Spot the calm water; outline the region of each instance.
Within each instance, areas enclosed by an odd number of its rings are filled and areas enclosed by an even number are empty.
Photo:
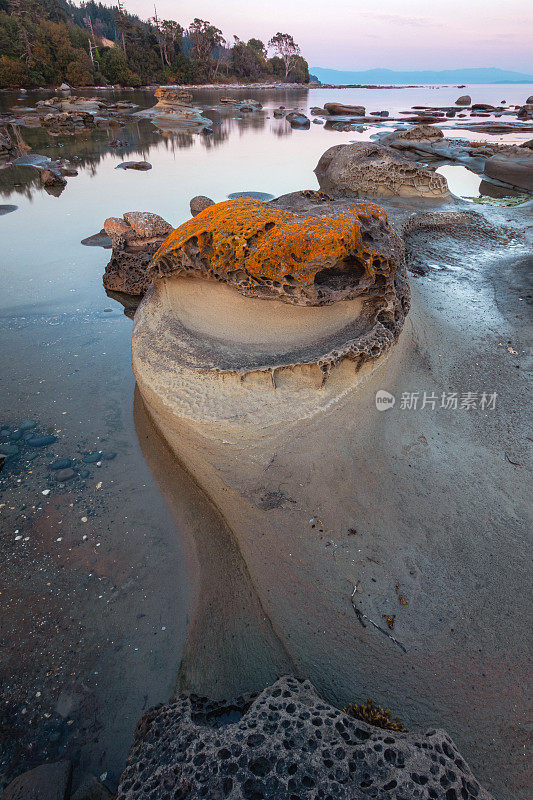
[[[168,697],[174,684],[184,640],[189,599],[184,552],[164,501],[143,458],[133,419],[134,382],[130,366],[131,321],[124,316],[122,306],[106,296],[101,279],[110,251],[80,245],[81,240],[101,229],[105,218],[133,210],[152,210],[176,226],[189,217],[189,198],[200,193],[220,202],[233,192],[258,191],[276,194],[318,186],[313,170],[322,152],[332,145],[362,139],[383,128],[369,128],[362,134],[328,131],[314,123],[308,131],[296,131],[270,113],[277,104],[305,110],[332,100],[395,113],[417,105],[450,105],[460,93],[469,92],[474,102],[521,104],[533,91],[532,85],[380,90],[240,91],[263,101],[265,112],[225,118],[211,137],[188,134],[160,135],[147,120],[132,120],[122,132],[101,130],[53,140],[41,131],[23,131],[34,152],[73,159],[80,171],[58,198],[45,192],[30,168],[0,170],[1,203],[18,206],[14,212],[1,216],[2,282],[0,310],[2,390],[0,423],[14,430],[23,419],[34,418],[41,433],[53,432],[58,441],[43,449],[22,448],[0,474],[0,512],[3,596],[9,598],[0,623],[1,640],[8,645],[0,656],[0,681],[16,743],[2,756],[2,770],[18,769],[67,752],[97,774],[107,773],[111,787],[122,767],[136,721],[144,709]],[[476,195],[480,178],[450,169],[447,173],[453,191],[468,196]],[[72,458],[78,477],[60,486],[47,465],[56,458]],[[154,167],[148,172],[114,170],[122,160],[148,159]],[[3,93],[0,108],[32,106],[39,93],[20,99]],[[212,105],[221,94],[204,90],[194,92],[194,103]],[[144,106],[153,104],[152,94],[132,92],[120,96]],[[114,458],[85,464],[82,457],[99,450],[115,454]],[[460,132],[463,137],[503,141],[504,137]],[[119,151],[109,145],[115,135],[129,142]],[[505,138],[517,142],[531,138],[531,132]]]

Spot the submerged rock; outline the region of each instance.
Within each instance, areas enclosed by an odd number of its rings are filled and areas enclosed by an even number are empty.
[[[391,148],[369,143],[357,143],[348,145],[337,145],[330,148],[322,155],[315,170],[321,189],[336,196],[389,197],[393,196],[408,197],[416,197],[431,200],[441,200],[450,198],[446,178],[424,167],[416,165]]]
[[[104,231],[111,241],[113,252],[103,277],[103,282],[106,289],[127,294],[143,295],[149,282],[147,269],[155,252],[172,229],[171,225],[158,215],[148,212],[126,212],[122,218],[108,218],[104,224]]]
[[[138,725],[133,746],[118,789],[117,800],[163,800],[171,796],[191,800],[208,796],[236,800],[329,797],[339,800],[355,800],[370,797],[393,797],[411,800],[426,798],[464,798],[468,800],[490,800],[491,795],[480,786],[451,739],[444,731],[432,729],[419,734],[384,730],[352,717],[323,700],[310,682],[284,676],[256,696],[244,696],[230,702],[213,702],[196,695],[180,694],[174,700],[147,713]]]

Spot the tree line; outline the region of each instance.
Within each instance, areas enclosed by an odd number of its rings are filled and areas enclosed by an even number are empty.
[[[161,20],[157,16],[145,21],[117,6],[105,6],[93,0],[76,5],[68,0],[0,0],[0,88],[21,87],[27,88],[65,83],[75,86],[114,84],[137,86],[155,83],[197,84],[233,81],[246,83],[266,80],[305,83],[309,81],[308,66],[292,36],[281,32],[276,33],[267,44],[254,37],[246,43],[234,35],[232,42],[225,39],[221,30],[208,21],[196,19],[186,28],[174,20]]]

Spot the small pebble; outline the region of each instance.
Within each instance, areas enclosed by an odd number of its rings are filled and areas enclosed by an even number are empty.
[[[24,421],[19,425],[20,430],[25,431],[30,430],[36,427],[37,426],[37,422],[33,419],[29,419]]]
[[[58,460],[54,462],[49,465],[52,470],[60,470],[68,468],[72,466],[72,460],[68,458],[64,458]]]
[[[102,458],[102,454],[101,451],[97,453],[88,454],[83,457],[83,462],[86,463],[93,463],[97,462]]]
[[[47,489],[42,491],[42,495],[47,496],[50,494],[50,489]]]
[[[71,480],[73,478],[77,476],[74,470],[70,468],[66,469],[62,469],[58,470],[55,476],[56,480],[60,482],[65,481]]]
[[[86,523],[88,520],[89,519],[85,516],[81,518],[81,522]]]
[[[81,470],[80,476],[83,480],[84,479],[90,476],[90,471],[86,469],[82,471]]]
[[[27,440],[27,444],[32,447],[43,447],[53,443],[57,441],[57,437],[50,435],[45,435],[38,437],[32,437]]]

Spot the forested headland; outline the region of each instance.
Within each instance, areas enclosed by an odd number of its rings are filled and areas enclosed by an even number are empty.
[[[206,20],[196,19],[187,25],[174,20],[159,19],[157,15],[145,21],[127,12],[122,3],[116,6],[106,6],[92,0],[76,5],[66,0],[0,0],[0,88],[33,87],[57,85],[64,82],[74,86],[88,86],[112,84],[135,86],[150,84],[182,84],[274,82],[309,83],[308,66],[291,34],[278,32],[266,43],[255,37],[245,42],[235,35],[229,41],[217,26]]]

